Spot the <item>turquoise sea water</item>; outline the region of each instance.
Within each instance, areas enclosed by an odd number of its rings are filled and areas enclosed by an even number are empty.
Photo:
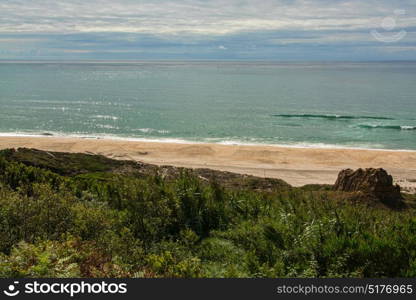
[[[46,134],[96,137],[105,136],[159,140],[183,140],[195,142],[270,144],[323,147],[328,146],[398,149],[416,149],[416,62],[388,63],[317,63],[223,62],[165,62],[57,63],[49,62],[27,63],[0,63],[0,134]]]

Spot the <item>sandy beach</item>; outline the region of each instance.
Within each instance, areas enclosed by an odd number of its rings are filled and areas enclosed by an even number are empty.
[[[126,160],[133,160],[160,165],[170,165],[193,168],[208,168],[258,176],[283,179],[293,186],[300,186],[313,183],[326,184],[334,183],[339,170],[346,168],[355,168],[382,167],[392,174],[396,183],[400,184],[404,191],[416,192],[416,151],[402,151],[312,148],[303,148],[255,145],[234,145],[150,142],[113,139],[104,139],[61,137],[36,137],[9,136],[0,138],[0,149],[22,147],[35,148],[40,150],[64,152],[75,152],[105,155],[110,158]]]

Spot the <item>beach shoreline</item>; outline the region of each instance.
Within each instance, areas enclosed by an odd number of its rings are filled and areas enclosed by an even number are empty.
[[[159,165],[168,165],[191,168],[206,168],[256,176],[282,179],[294,186],[301,186],[307,184],[333,184],[339,171],[346,168],[384,168],[391,174],[404,191],[416,193],[416,151],[337,148],[320,148],[294,147],[275,145],[240,145],[200,143],[190,143],[149,141],[122,139],[70,137],[42,136],[9,136],[0,136],[0,149],[25,147],[47,151],[98,154],[115,159],[139,161]]]

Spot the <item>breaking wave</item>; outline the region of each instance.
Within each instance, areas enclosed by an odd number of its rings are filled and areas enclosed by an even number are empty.
[[[366,124],[362,124],[357,126],[360,128],[369,129],[382,129],[399,130],[416,130],[416,126],[409,126],[391,125],[376,125]]]
[[[271,116],[275,117],[286,118],[307,118],[326,119],[330,120],[345,119],[364,119],[383,120],[393,120],[393,118],[378,116],[357,116],[347,115],[327,114],[274,114]]]
[[[152,133],[167,134],[171,132],[168,130],[161,130],[150,128],[141,128],[137,129],[133,129],[132,131],[138,131],[144,133]]]

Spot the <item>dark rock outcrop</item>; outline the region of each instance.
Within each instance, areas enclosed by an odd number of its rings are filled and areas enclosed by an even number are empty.
[[[335,190],[347,192],[355,192],[367,198],[378,200],[390,206],[401,206],[403,198],[402,198],[399,185],[393,185],[393,178],[385,170],[380,168],[378,169],[371,168],[365,169],[360,169],[355,170],[347,169],[341,171],[334,186]]]

